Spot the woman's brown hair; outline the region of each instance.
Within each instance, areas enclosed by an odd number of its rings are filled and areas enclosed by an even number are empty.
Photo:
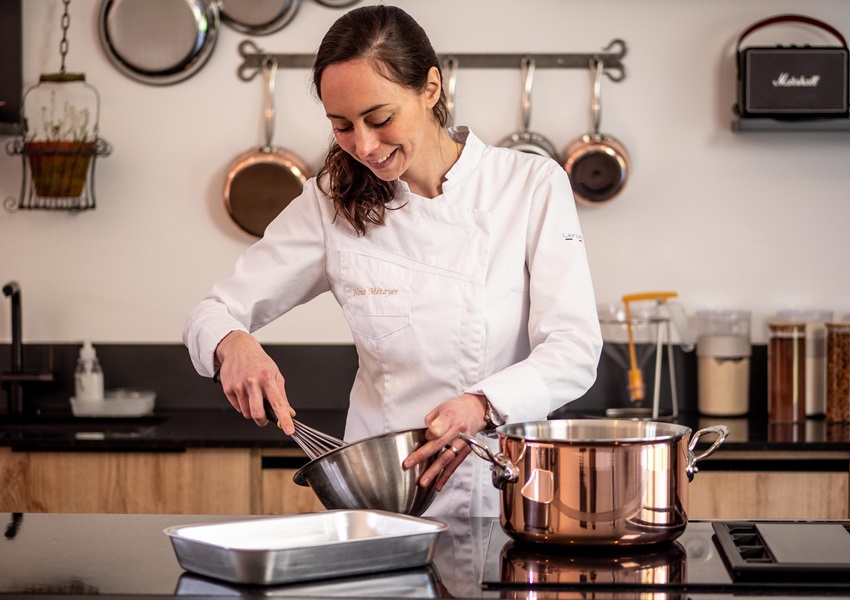
[[[333,24],[321,42],[313,68],[313,86],[316,94],[321,101],[321,77],[328,66],[362,58],[367,58],[381,74],[394,83],[419,92],[424,91],[430,69],[435,66],[440,71],[439,60],[424,30],[409,14],[394,6],[377,5],[359,8],[346,13]],[[322,191],[332,199],[337,216],[342,216],[362,236],[369,226],[383,225],[388,202],[394,197],[394,184],[377,178],[371,171],[348,154],[334,140],[317,178]],[[448,124],[449,116],[445,94],[443,90],[432,111],[438,125],[443,128]]]

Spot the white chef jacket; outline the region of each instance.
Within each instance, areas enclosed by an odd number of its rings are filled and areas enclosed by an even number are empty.
[[[381,433],[424,426],[424,416],[436,406],[465,392],[484,394],[509,422],[543,420],[551,411],[580,396],[593,384],[602,343],[586,252],[567,174],[556,161],[506,148],[487,146],[464,126],[449,130],[454,139],[465,144],[458,162],[447,172],[442,194],[434,199],[414,195],[400,179],[383,226],[373,227],[360,237],[344,219],[335,217],[332,202],[311,179],[297,198],[269,225],[263,237],[238,258],[233,275],[217,284],[188,317],[183,337],[198,373],[213,376],[215,346],[232,330],[255,331],[295,307],[329,290],[336,298],[351,329],[359,360],[347,417],[345,439],[351,441]],[[498,491],[490,482],[489,463],[472,454],[458,468],[426,514],[452,516],[498,516]]]

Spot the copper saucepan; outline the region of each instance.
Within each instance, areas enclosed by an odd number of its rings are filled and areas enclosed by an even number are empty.
[[[601,109],[601,80],[603,72],[603,63],[595,57],[591,62],[591,69],[593,76],[591,111],[593,123],[593,131],[580,136],[569,143],[564,152],[564,161],[563,165],[569,176],[577,202],[592,205],[609,202],[619,195],[627,181],[630,168],[630,158],[624,145],[614,137],[600,133]]]
[[[501,490],[500,522],[505,532],[514,539],[525,542],[541,542],[562,545],[643,545],[675,540],[687,525],[688,485],[697,470],[696,463],[714,453],[730,432],[724,425],[703,428],[690,436],[691,428],[670,423],[607,419],[564,419],[503,425],[496,429],[501,452],[495,453],[476,439],[459,433],[477,455],[491,462],[493,485]],[[708,449],[697,455],[693,451],[699,439],[708,433],[718,436]]]
[[[311,169],[301,157],[284,148],[277,147],[272,144],[275,110],[275,81],[278,61],[272,56],[267,56],[262,65],[267,84],[264,113],[266,144],[248,151],[235,158],[228,168],[223,191],[225,206],[231,218],[244,231],[256,237],[262,237],[267,226],[293,199],[300,195],[308,179],[313,176]]]

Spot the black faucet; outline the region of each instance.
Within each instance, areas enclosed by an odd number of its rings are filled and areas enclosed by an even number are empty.
[[[0,374],[0,380],[8,390],[8,405],[7,414],[12,415],[22,415],[25,411],[23,389],[23,384],[27,382],[48,382],[53,380],[53,375],[51,371],[39,371],[25,374],[23,363],[22,318],[20,285],[15,281],[10,281],[4,285],[2,289],[4,296],[11,298],[12,341],[11,346],[11,370]]]
[[[11,332],[12,336],[11,351],[11,366],[10,375],[19,375],[23,373],[23,353],[22,330],[21,299],[20,286],[15,280],[4,285],[2,289],[4,296],[11,298]],[[9,387],[8,414],[21,414],[23,410],[23,387],[21,382],[11,381]]]

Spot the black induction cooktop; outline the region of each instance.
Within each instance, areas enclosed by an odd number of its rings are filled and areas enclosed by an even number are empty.
[[[510,539],[496,521],[492,524],[486,551],[481,583],[484,589],[578,589],[587,588],[620,590],[628,588],[647,590],[663,588],[696,591],[729,592],[773,589],[779,592],[793,589],[834,588],[850,591],[850,521],[760,521],[691,521],[682,535],[673,542],[643,546],[615,548],[580,548],[541,544],[526,544]]]

